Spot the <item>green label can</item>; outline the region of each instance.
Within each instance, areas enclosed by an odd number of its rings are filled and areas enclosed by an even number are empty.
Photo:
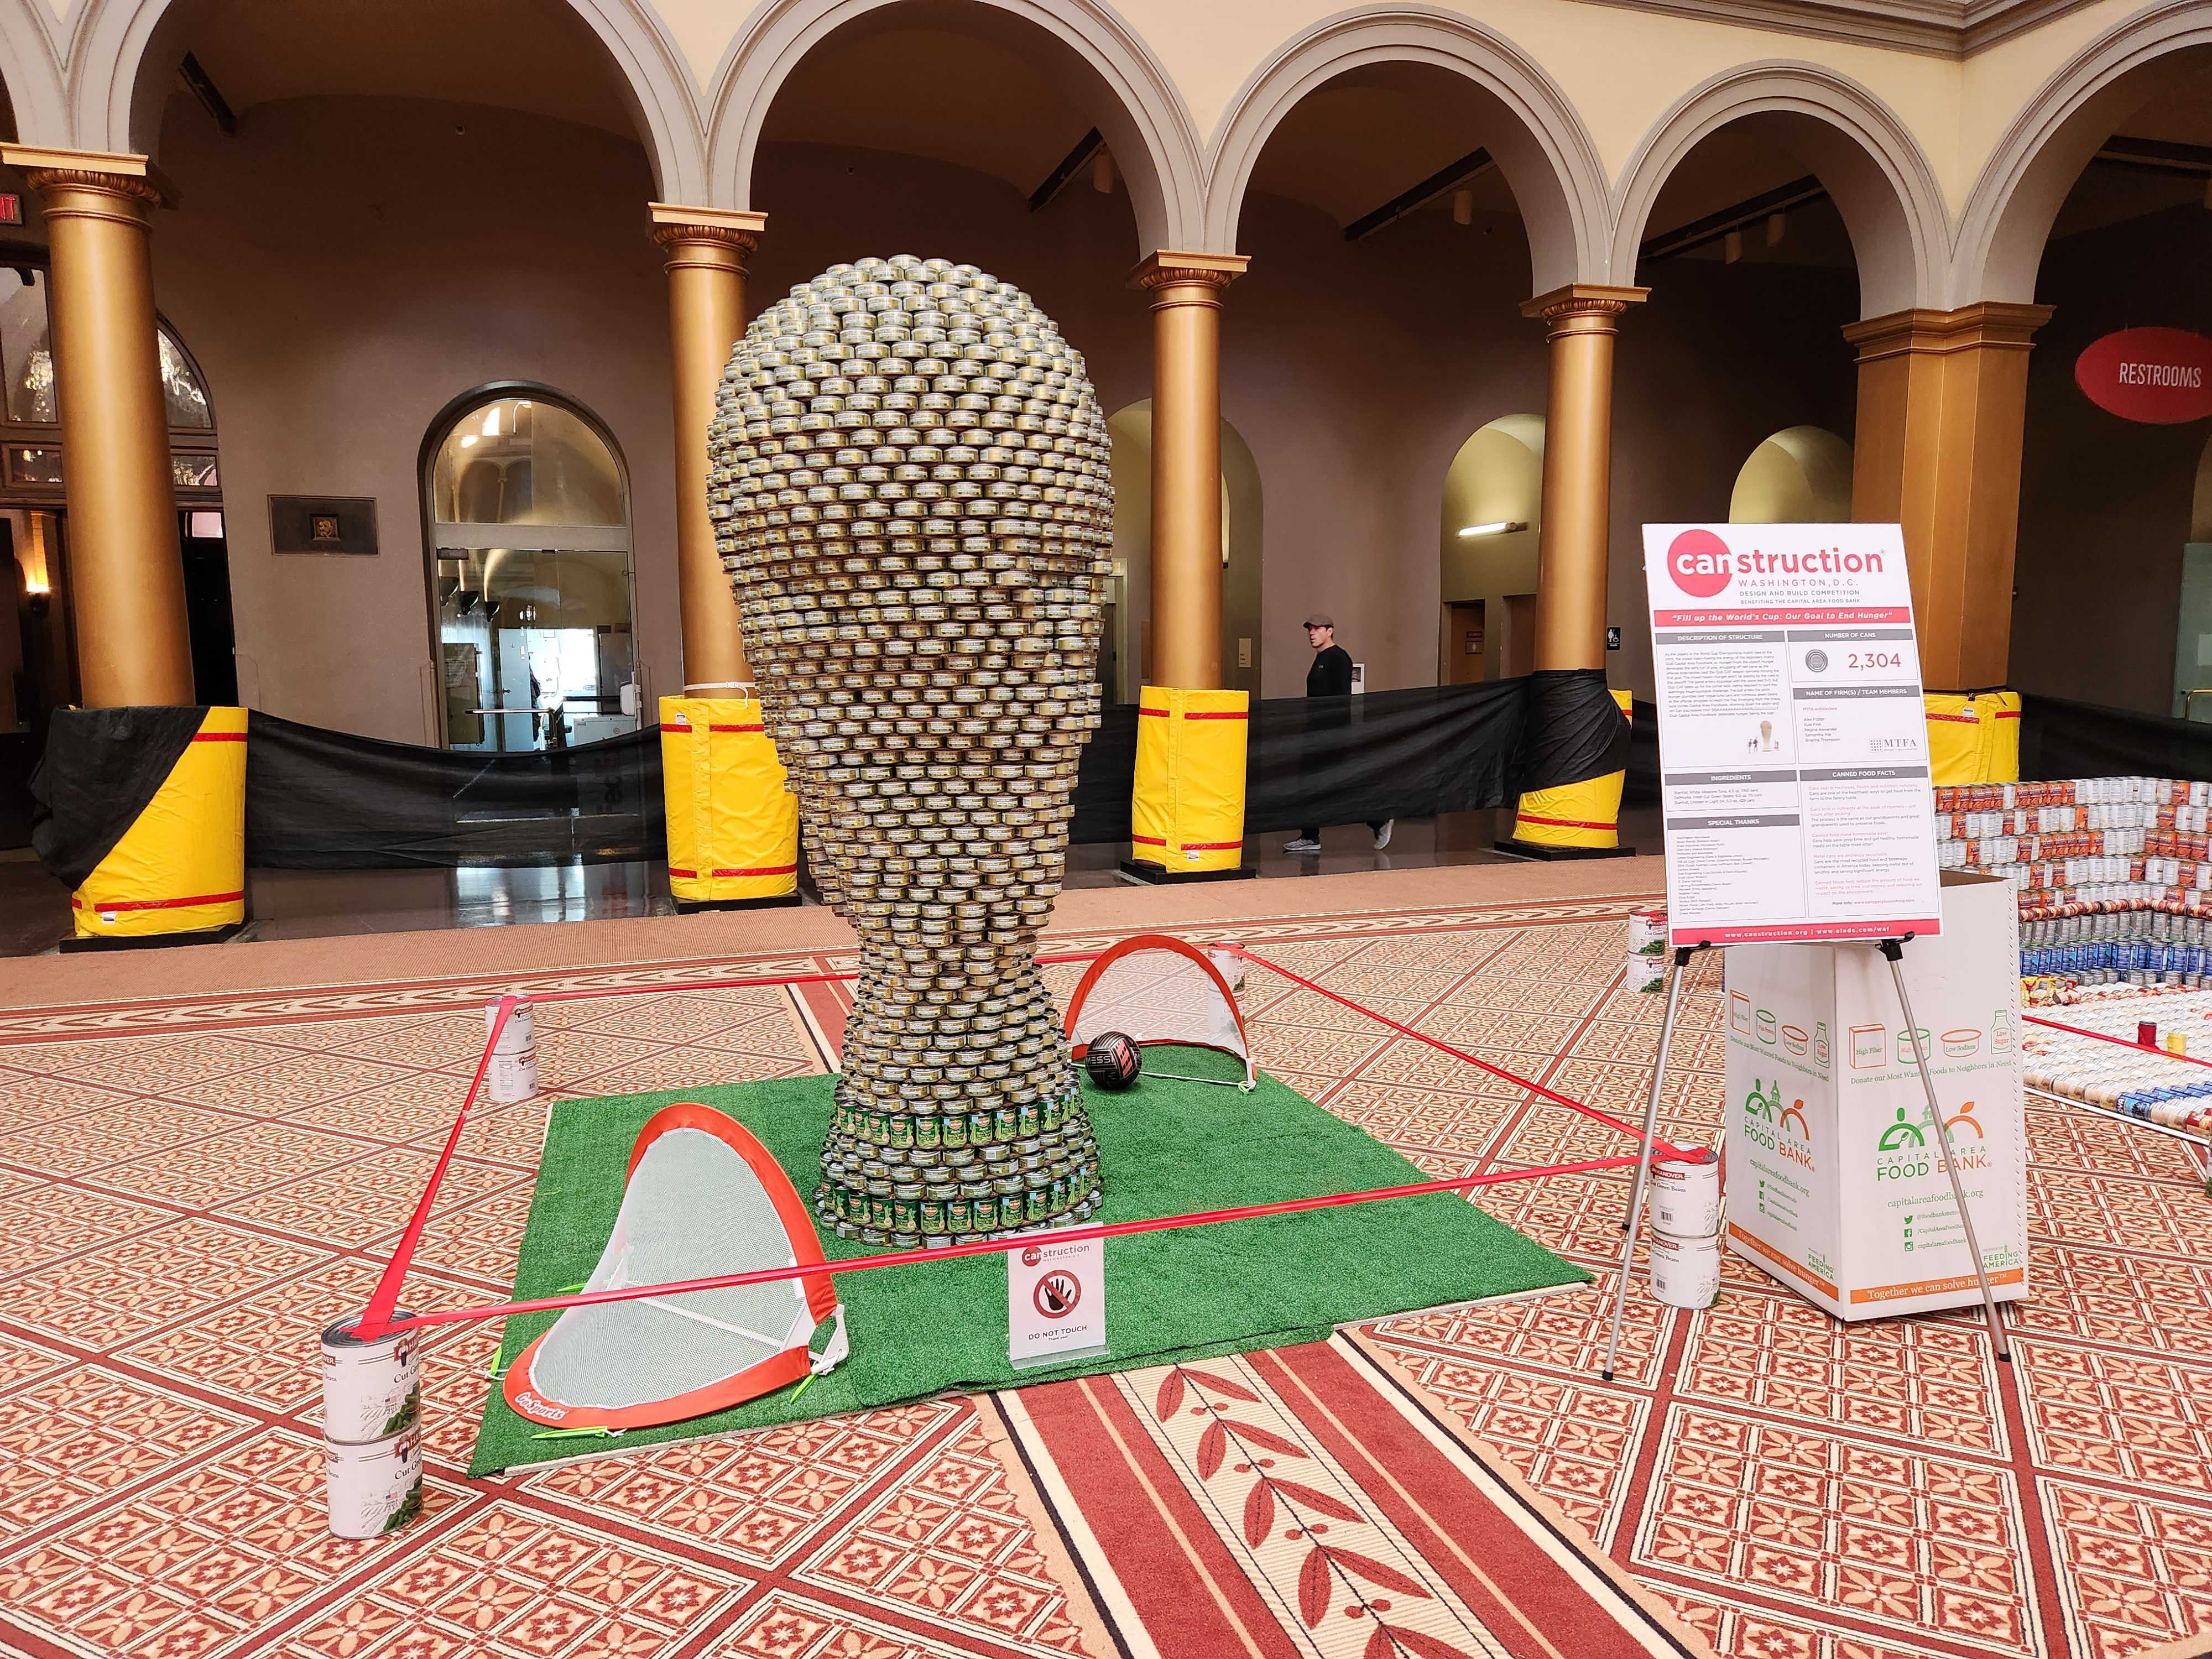
[[[945,1231],[946,1206],[940,1199],[923,1199],[919,1205],[918,1216],[921,1231],[926,1234],[941,1234]]]
[[[955,1233],[963,1233],[972,1230],[974,1224],[970,1200],[965,1198],[956,1198],[947,1201],[945,1206],[946,1220],[949,1230]]]
[[[915,1127],[914,1118],[904,1114],[896,1114],[889,1118],[887,1144],[895,1148],[912,1148],[915,1143]]]
[[[1025,1138],[1037,1135],[1041,1130],[1041,1108],[1036,1103],[1023,1104],[1018,1109],[1018,1127],[1019,1135]]]
[[[964,1148],[969,1145],[969,1122],[965,1115],[948,1114],[942,1118],[941,1131],[943,1144],[947,1148]]]
[[[967,1120],[969,1145],[985,1146],[992,1143],[994,1139],[992,1114],[987,1111],[969,1113]]]
[[[1009,1106],[997,1108],[994,1116],[995,1138],[1001,1141],[1009,1141],[1018,1138],[1019,1132],[1019,1115],[1015,1108]]]
[[[942,1121],[935,1113],[917,1116],[914,1121],[913,1143],[916,1148],[936,1150],[943,1145]]]

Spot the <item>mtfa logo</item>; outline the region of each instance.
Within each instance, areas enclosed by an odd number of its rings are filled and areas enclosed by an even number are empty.
[[[1729,585],[1733,568],[1728,546],[1716,533],[1702,529],[1691,529],[1677,536],[1668,546],[1665,562],[1671,578],[1681,591],[1696,598],[1711,598]]]

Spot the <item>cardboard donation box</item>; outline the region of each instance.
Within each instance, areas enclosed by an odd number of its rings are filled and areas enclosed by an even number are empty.
[[[1727,1234],[1729,1248],[1845,1322],[1977,1304],[1980,1294],[1912,1048],[1922,1044],[1951,1138],[1990,1284],[1999,1302],[2027,1297],[2025,1129],[2020,1066],[2017,909],[2011,887],[1992,878],[1943,872],[1941,936],[1907,943],[1902,961],[1918,1030],[1906,1030],[1887,962],[1870,945],[1734,945],[1725,953]]]

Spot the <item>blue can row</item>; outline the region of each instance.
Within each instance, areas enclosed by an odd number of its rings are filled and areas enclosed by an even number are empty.
[[[2098,941],[2023,950],[2021,955],[2022,976],[2067,975],[2095,971],[2212,974],[2212,946],[2135,941]]]

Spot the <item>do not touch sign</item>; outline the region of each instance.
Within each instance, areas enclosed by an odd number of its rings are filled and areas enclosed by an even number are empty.
[[[1049,1232],[1037,1234],[1020,1249],[1007,1251],[1010,1364],[1016,1369],[1062,1364],[1106,1354],[1103,1240],[1095,1238],[1060,1243]]]

